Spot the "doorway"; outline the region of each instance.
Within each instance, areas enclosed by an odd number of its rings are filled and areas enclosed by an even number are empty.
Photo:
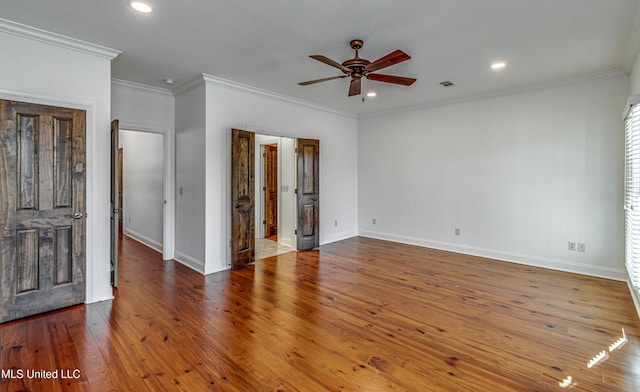
[[[256,218],[255,259],[258,260],[277,255],[294,251],[295,231],[295,139],[284,137],[261,134],[255,134],[256,151],[255,169],[256,177]]]
[[[292,249],[301,251],[319,248],[319,210],[320,206],[319,173],[319,140],[309,139],[298,139],[260,135],[250,131],[231,129],[231,269],[243,268],[256,260],[257,243],[265,240],[264,219],[264,174],[264,169],[255,162],[261,162],[262,145],[278,144],[278,195],[278,244],[285,244],[285,235],[291,235],[287,238]],[[257,254],[261,259],[270,255]]]
[[[114,173],[121,173],[120,179],[127,177],[131,179],[131,175],[126,174],[127,161],[145,164],[155,164],[153,183],[155,184],[153,192],[144,192],[148,195],[153,195],[152,202],[156,208],[153,213],[155,233],[162,233],[160,237],[145,235],[149,230],[138,231],[130,227],[129,223],[139,222],[144,226],[150,216],[139,213],[135,216],[126,216],[126,211],[121,211],[117,214],[111,214],[113,219],[115,215],[122,224],[122,231],[126,232],[129,237],[163,253],[162,260],[170,260],[174,258],[175,236],[175,143],[174,134],[171,130],[138,124],[133,125],[116,119],[112,121],[112,129],[115,124],[118,129],[129,133],[123,133],[122,140],[134,138],[138,142],[115,142],[112,130],[112,171],[111,192],[112,201],[120,199],[114,191],[124,190],[121,202],[117,203],[119,209],[123,210],[124,205],[128,203],[125,199],[126,189],[131,186],[114,181]],[[118,248],[112,251],[111,259],[116,261],[114,270],[112,274],[112,284],[117,287],[117,258]],[[140,150],[146,143],[138,140],[153,137],[152,148]],[[119,227],[112,227],[111,234],[111,242],[118,241]],[[118,167],[120,163],[113,159],[113,155],[124,157],[121,172]],[[153,202],[159,198],[162,207],[160,211],[156,210],[158,204]],[[158,180],[157,174],[161,166],[162,180]],[[120,139],[121,132],[118,130],[116,139]],[[129,203],[134,209],[129,212],[135,212],[135,204]],[[161,183],[163,184],[161,190],[156,186]],[[150,179],[142,176],[144,182]],[[125,147],[124,144],[128,144],[130,148]],[[159,219],[161,224],[156,224]],[[134,200],[140,201],[139,197]],[[141,170],[145,170],[144,165]]]
[[[163,134],[125,129],[120,129],[119,146],[121,150],[122,164],[121,188],[122,192],[122,231],[124,235],[136,240],[157,251],[162,253],[164,248],[164,235],[163,231],[164,211],[164,175],[166,163],[164,158],[165,142]]]

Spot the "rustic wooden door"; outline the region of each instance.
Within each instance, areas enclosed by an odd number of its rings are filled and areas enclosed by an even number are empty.
[[[0,100],[0,314],[0,323],[85,302],[86,211],[85,196],[85,111]]]
[[[305,139],[297,139],[297,250],[307,250],[319,247],[319,140]]]
[[[111,264],[111,283],[114,287],[118,287],[118,248],[120,224],[119,225],[121,208],[120,205],[120,189],[121,183],[120,179],[119,138],[119,120],[112,120],[111,127],[111,189],[110,196],[111,218],[111,242],[110,246]]]
[[[119,146],[118,151],[118,172],[119,178],[118,191],[119,189],[118,202],[120,207],[118,217],[118,231],[120,236],[123,230],[123,188],[123,148]]]
[[[272,240],[277,240],[278,228],[278,155],[277,144],[273,144],[271,145],[265,145],[265,151],[264,155],[265,167],[265,237]]]
[[[255,171],[255,134],[251,132],[232,129],[232,193],[231,197],[232,207],[232,268],[237,269],[252,263],[255,259]]]

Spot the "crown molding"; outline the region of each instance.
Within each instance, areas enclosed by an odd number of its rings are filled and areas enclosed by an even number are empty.
[[[396,114],[424,110],[437,107],[452,105],[495,98],[512,95],[560,87],[596,80],[615,79],[628,76],[625,72],[619,69],[605,71],[572,77],[570,78],[553,80],[540,83],[529,84],[479,95],[431,103],[414,105],[371,113],[360,114],[357,118],[364,119]]]
[[[630,74],[635,64],[637,58],[640,53],[640,5],[638,5],[637,8],[632,29],[627,45],[622,65],[622,69],[628,74]]]
[[[114,59],[122,52],[117,50],[79,40],[61,35],[36,28],[8,20],[0,18],[0,32],[2,32],[45,43],[110,60]]]
[[[221,87],[244,92],[255,95],[269,98],[306,107],[313,109],[351,118],[357,118],[356,114],[340,111],[326,106],[320,105],[307,101],[266,90],[250,86],[225,79],[206,74],[201,74],[205,84],[213,85]]]
[[[162,88],[124,80],[112,78],[111,82],[112,86],[121,87],[154,94],[171,97],[173,98],[173,92],[169,89]]]
[[[190,91],[200,86],[204,86],[205,84],[205,80],[201,77],[203,76],[198,76],[198,77],[185,84],[178,87],[173,90],[175,98]]]

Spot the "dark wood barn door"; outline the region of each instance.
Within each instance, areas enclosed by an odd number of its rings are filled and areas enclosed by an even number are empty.
[[[307,250],[319,247],[319,140],[305,139],[297,139],[297,213],[298,217],[297,228],[297,250]]]
[[[120,149],[119,148],[119,120],[112,120],[111,127],[111,190],[110,195],[111,217],[111,242],[110,246],[111,264],[111,283],[114,287],[118,287],[118,249],[120,225],[121,199],[121,191],[120,166],[121,162],[119,158]]]
[[[85,298],[85,256],[86,252],[85,235],[85,111],[0,100],[0,323],[84,302]]]
[[[231,197],[232,207],[232,268],[237,269],[252,263],[255,259],[255,163],[255,134],[251,132],[232,129],[232,193]]]
[[[264,161],[265,163],[265,218],[265,238],[272,240],[277,240],[278,230],[278,152],[276,143],[271,145],[265,145]]]

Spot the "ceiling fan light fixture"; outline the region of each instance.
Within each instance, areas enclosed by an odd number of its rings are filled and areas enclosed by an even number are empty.
[[[138,12],[147,14],[152,12],[153,8],[148,4],[144,2],[138,1],[129,1],[129,6]]]

